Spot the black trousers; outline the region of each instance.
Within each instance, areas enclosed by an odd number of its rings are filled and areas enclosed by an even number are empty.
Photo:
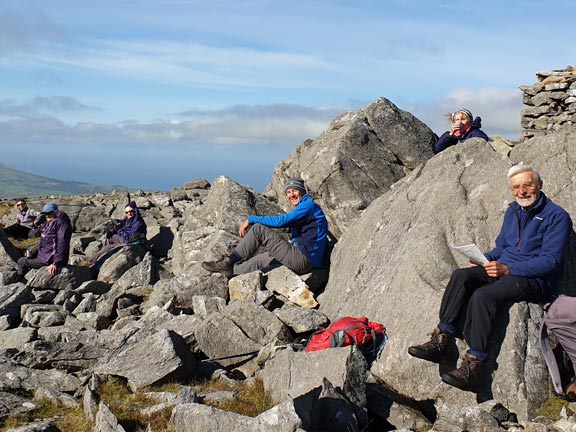
[[[25,239],[29,238],[29,235],[31,231],[31,228],[29,228],[20,224],[14,224],[5,228],[5,232],[10,236],[17,239]]]
[[[489,277],[484,268],[479,266],[454,270],[444,293],[440,309],[440,322],[454,326],[457,332],[461,331],[471,351],[478,351],[485,354],[488,350],[488,343],[497,313],[503,309],[508,310],[514,303],[525,301],[537,303],[546,300],[543,290],[536,279],[517,276],[503,276],[497,279]]]

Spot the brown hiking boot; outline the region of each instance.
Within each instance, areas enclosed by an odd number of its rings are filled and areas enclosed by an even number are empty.
[[[233,272],[234,262],[227,256],[223,256],[220,260],[216,261],[202,262],[201,264],[204,269],[210,272],[218,272],[224,275],[229,278],[233,278]]]
[[[442,381],[453,386],[465,391],[472,391],[476,392],[482,388],[487,383],[488,377],[487,363],[479,361],[476,357],[468,353],[466,353],[463,358],[458,369],[442,374]]]
[[[566,396],[569,401],[576,401],[576,380],[574,381],[572,381],[566,390]]]
[[[459,353],[456,345],[454,336],[447,333],[441,333],[437,327],[432,333],[429,341],[421,345],[412,346],[408,348],[408,353],[413,356],[430,362],[442,364],[451,364],[455,365],[457,361]]]

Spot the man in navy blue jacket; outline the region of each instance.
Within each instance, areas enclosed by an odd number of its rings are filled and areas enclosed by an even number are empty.
[[[219,272],[229,277],[254,271],[276,265],[282,264],[298,274],[304,274],[322,266],[328,231],[326,218],[322,210],[307,193],[303,180],[299,178],[291,178],[285,182],[284,191],[293,208],[289,213],[276,216],[249,216],[239,228],[239,234],[242,239],[231,254],[217,261],[203,262],[202,267],[211,272]],[[289,243],[280,233],[272,228],[291,228],[291,238]],[[266,252],[257,254],[259,247],[264,245]]]
[[[469,348],[458,369],[442,374],[442,381],[464,390],[478,391],[486,381],[489,372],[487,367],[489,340],[498,311],[520,301],[543,302],[551,297],[563,270],[564,254],[572,228],[572,222],[568,213],[549,199],[541,192],[542,182],[538,173],[531,166],[519,164],[509,169],[508,177],[515,202],[511,203],[505,214],[501,230],[496,240],[496,247],[485,255],[489,262],[481,266],[474,266],[454,271],[444,293],[440,309],[440,321],[429,342],[408,348],[410,355],[429,361],[446,365],[455,365],[459,354],[454,339],[456,334],[462,332]]]

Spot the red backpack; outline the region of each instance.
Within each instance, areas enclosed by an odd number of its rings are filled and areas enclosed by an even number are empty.
[[[374,360],[383,347],[387,339],[386,330],[383,325],[375,322],[370,322],[367,317],[353,318],[355,317],[344,317],[330,324],[328,328],[314,332],[310,337],[306,346],[305,351],[310,352],[331,348],[346,346],[354,344],[371,360]]]

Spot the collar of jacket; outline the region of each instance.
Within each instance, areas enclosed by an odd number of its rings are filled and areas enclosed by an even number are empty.
[[[540,212],[546,204],[548,200],[547,196],[542,192],[540,192],[540,196],[538,200],[533,207],[529,210],[528,209],[528,213],[535,214]],[[522,208],[515,200],[508,205],[515,211],[520,211],[523,209]]]

